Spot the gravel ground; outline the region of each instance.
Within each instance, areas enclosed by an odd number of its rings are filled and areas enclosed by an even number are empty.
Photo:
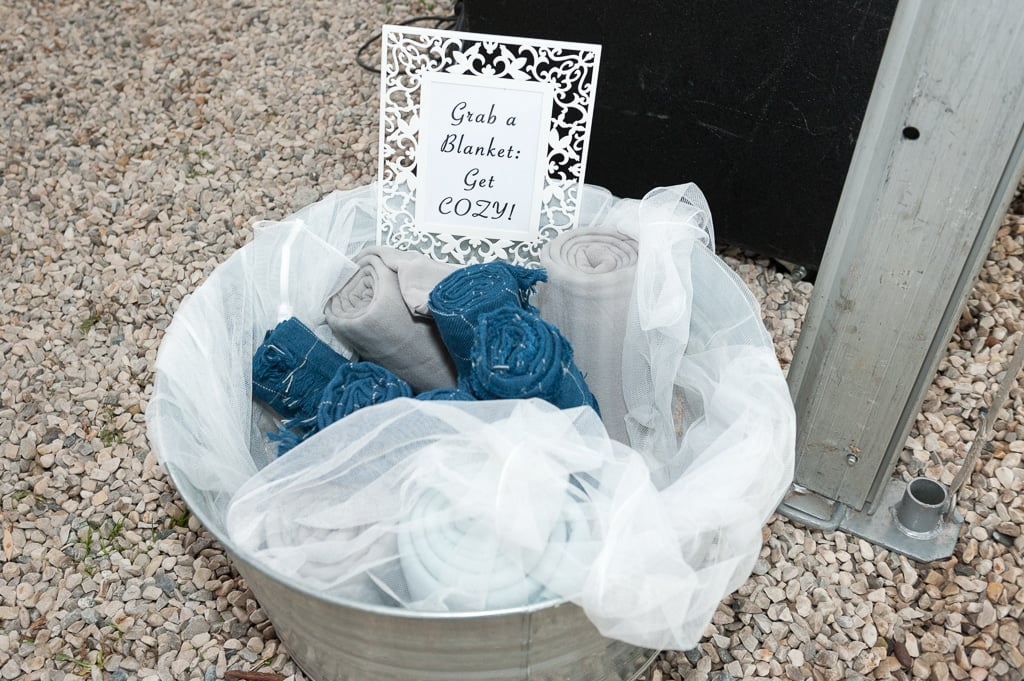
[[[181,298],[250,237],[254,219],[280,217],[332,190],[363,185],[375,176],[377,80],[353,65],[354,50],[377,25],[422,13],[426,4],[320,2],[255,4],[217,0],[170,3],[0,0],[0,97],[0,198],[0,422],[3,568],[0,577],[0,679],[219,679],[229,670],[259,670],[302,679],[255,600],[213,540],[188,513],[149,449],[143,422],[157,346]],[[852,678],[1020,679],[1024,663],[1020,624],[1024,607],[1024,537],[1022,395],[1015,391],[1013,407],[960,498],[966,522],[953,559],[920,565],[839,532],[820,533],[773,518],[754,577],[723,603],[699,649],[660,656],[652,679]],[[900,463],[900,476],[923,472],[949,481],[971,440],[984,403],[1022,332],[1020,271],[1024,268],[1024,205],[1019,201],[1007,217]],[[726,257],[760,299],[783,363],[790,361],[811,289],[760,260],[732,254]]]

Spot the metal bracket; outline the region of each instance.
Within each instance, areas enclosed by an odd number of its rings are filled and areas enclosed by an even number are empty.
[[[899,518],[904,517],[905,500],[916,481],[925,479],[919,478],[911,482],[911,487],[897,479],[890,480],[884,490],[876,513],[856,512],[848,514],[841,527],[845,531],[919,561],[926,562],[946,558],[953,554],[964,519],[955,509],[947,520],[945,503],[953,503],[948,499],[938,506],[934,527],[928,530],[909,529]]]
[[[846,505],[840,502],[832,500],[809,490],[798,484],[794,483],[777,511],[788,518],[808,527],[825,531],[832,531],[838,529],[844,519],[847,509]]]
[[[948,557],[953,554],[964,519],[954,508],[951,514],[946,513],[949,504],[955,504],[954,500],[946,498],[944,487],[930,480],[919,478],[908,484],[896,479],[890,480],[883,492],[876,512],[850,510],[846,505],[815,494],[796,485],[777,510],[783,515],[806,526],[827,531],[839,529],[921,562],[928,562]],[[928,493],[934,493],[932,486],[942,489],[942,500],[928,498]],[[915,493],[914,484],[926,483],[926,494]]]

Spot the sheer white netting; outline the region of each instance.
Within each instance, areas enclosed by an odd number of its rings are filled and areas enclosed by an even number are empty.
[[[617,199],[601,188],[585,187],[580,229],[617,229],[639,242],[636,278],[623,342],[622,373],[630,446],[613,440],[590,408],[559,410],[542,401],[429,402],[401,399],[360,410],[276,459],[264,436],[275,420],[249,401],[250,359],[264,332],[285,316],[295,315],[348,356],[324,324],[323,304],[353,272],[352,257],[375,239],[375,188],[338,192],[282,222],[262,224],[254,239],[213,274],[178,311],[159,353],[157,387],[148,413],[152,443],[196,515],[232,550],[274,575],[343,602],[439,612],[495,610],[563,599],[578,603],[604,635],[651,648],[684,649],[698,642],[720,600],[747,578],[760,549],[762,525],[781,499],[792,477],[795,420],[789,393],[755,302],[739,279],[714,255],[711,214],[696,185],[655,190],[641,201]]]

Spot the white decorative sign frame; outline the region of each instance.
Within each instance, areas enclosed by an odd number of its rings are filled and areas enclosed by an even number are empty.
[[[523,264],[536,261],[542,244],[576,225],[588,148],[601,46],[386,25],[382,32],[382,51],[379,167],[378,244],[423,252],[438,260],[465,264],[501,260]],[[544,91],[552,104],[547,130],[541,132],[538,170],[530,180],[535,183],[534,205],[520,209],[534,216],[528,230],[509,231],[496,228],[494,223],[458,227],[439,225],[424,220],[424,206],[417,211],[417,195],[427,182],[419,162],[424,155],[419,146],[426,130],[421,105],[424,86],[434,81],[476,83],[481,87],[502,90]]]

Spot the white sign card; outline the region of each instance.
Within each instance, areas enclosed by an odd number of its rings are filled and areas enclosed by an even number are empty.
[[[421,126],[418,150],[418,175],[415,222],[419,228],[436,233],[459,233],[477,237],[505,236],[511,239],[532,240],[536,238],[540,219],[540,198],[547,167],[547,143],[551,114],[552,87],[546,83],[511,81],[481,84],[476,77],[433,72],[424,74],[421,83]]]
[[[593,110],[600,46],[386,25],[383,30],[379,167],[378,244],[425,252],[439,260],[465,264],[500,259],[521,264],[535,261],[542,245],[577,222]]]

